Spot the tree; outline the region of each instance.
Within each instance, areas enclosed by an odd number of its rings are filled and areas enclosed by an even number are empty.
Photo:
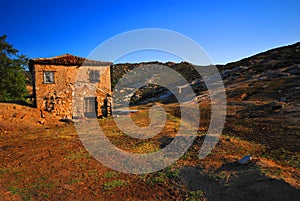
[[[28,63],[28,58],[22,54],[18,54],[19,51],[16,49],[14,49],[12,45],[6,42],[6,35],[0,36],[0,100],[8,101],[9,100],[24,100],[28,92],[26,88],[26,77],[25,70]]]

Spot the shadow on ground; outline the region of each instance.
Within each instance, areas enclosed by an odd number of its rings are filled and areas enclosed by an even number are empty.
[[[181,168],[179,176],[180,180],[188,189],[193,191],[202,190],[209,201],[226,200],[241,200],[245,201],[249,200],[264,201],[270,200],[275,201],[300,200],[300,192],[298,189],[294,188],[282,180],[278,180],[266,177],[260,170],[258,165],[254,163],[243,165],[239,165],[235,163],[227,163],[212,173],[205,173],[200,168],[192,166],[185,166]],[[220,174],[225,173],[227,174]]]

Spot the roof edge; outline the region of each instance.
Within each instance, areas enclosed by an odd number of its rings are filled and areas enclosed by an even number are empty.
[[[30,65],[36,64],[49,65],[54,65],[73,66],[83,66],[81,65],[88,66],[105,66],[114,64],[111,62],[100,61],[88,59],[77,56],[76,56],[69,54],[64,54],[59,56],[48,58],[40,58],[30,59],[29,64],[30,62]]]

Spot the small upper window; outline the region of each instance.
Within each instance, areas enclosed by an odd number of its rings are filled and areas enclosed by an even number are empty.
[[[49,84],[54,83],[54,72],[52,71],[45,71],[43,75],[44,81],[45,84]]]
[[[100,80],[100,74],[98,70],[90,70],[89,73],[89,79],[91,83],[99,82]]]

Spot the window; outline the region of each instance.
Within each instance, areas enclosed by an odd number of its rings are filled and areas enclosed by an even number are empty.
[[[91,83],[95,83],[100,81],[100,74],[98,70],[90,70],[89,73],[89,79]]]
[[[44,82],[42,83],[46,84],[50,84],[54,83],[54,72],[52,71],[44,71],[43,76],[44,81],[43,79]]]

